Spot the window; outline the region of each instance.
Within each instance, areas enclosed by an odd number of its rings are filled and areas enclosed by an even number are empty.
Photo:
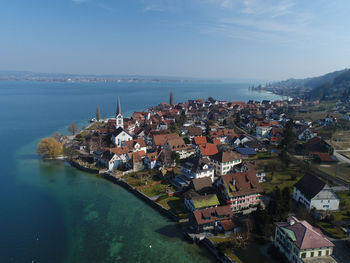
[[[306,253],[302,253],[301,256],[301,258],[306,258]]]
[[[313,253],[312,251],[310,256],[313,257],[314,257],[314,251]]]
[[[328,257],[329,253],[329,250],[326,250],[326,254]]]
[[[318,254],[318,256],[322,256],[322,251],[319,251]]]

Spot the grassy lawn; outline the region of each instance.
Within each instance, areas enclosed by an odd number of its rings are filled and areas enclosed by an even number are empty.
[[[313,121],[314,122],[320,119],[324,119],[327,115],[331,115],[337,118],[338,119],[342,118],[342,114],[335,112],[325,110],[323,111],[315,111],[307,113],[299,113],[297,116],[300,118],[302,118]]]
[[[288,168],[286,168],[282,170],[277,171],[277,170],[273,172],[273,176],[271,171],[266,173],[267,177],[267,182],[262,183],[262,187],[265,193],[269,193],[273,191],[273,190],[277,185],[281,190],[285,187],[290,187],[292,191],[293,186],[302,176],[302,174],[298,171],[299,167],[292,163],[291,163]],[[293,175],[295,176],[294,180],[292,176]]]
[[[337,195],[340,199],[340,211],[333,213],[335,222],[336,221],[346,220],[350,220],[350,191],[343,191],[335,193],[337,194]]]
[[[169,210],[181,218],[188,218],[189,216],[189,212],[186,208],[184,204],[184,200],[183,197],[174,196],[170,196],[172,197],[168,197],[162,198],[157,202],[165,208]]]
[[[340,227],[330,223],[321,221],[317,223],[317,226],[322,229],[327,233],[334,238],[345,238],[346,236],[346,235],[342,229]]]
[[[332,135],[332,139],[329,143],[337,150],[347,150],[349,147],[350,149],[350,131],[348,130],[338,130]]]
[[[158,171],[152,170],[143,170],[145,171],[136,172],[128,174],[123,176],[123,179],[129,184],[134,187],[142,186],[148,184],[150,184],[158,180],[158,178],[156,178]]]
[[[319,164],[315,165],[318,169],[332,176],[339,178],[344,181],[348,183],[350,183],[350,166],[349,164],[341,163],[335,163],[331,164]]]
[[[149,197],[158,196],[160,196],[166,194],[166,189],[171,188],[169,185],[160,183],[162,184],[158,184],[154,185],[144,188],[140,189],[141,192]]]

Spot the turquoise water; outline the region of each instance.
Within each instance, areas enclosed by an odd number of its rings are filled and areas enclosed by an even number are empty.
[[[39,160],[36,155],[36,146],[41,137],[48,136],[58,130],[65,131],[71,121],[84,125],[88,119],[94,117],[96,103],[100,105],[101,115],[112,116],[115,110],[117,95],[121,98],[123,111],[129,113],[134,110],[140,110],[167,100],[170,89],[174,92],[176,101],[194,98],[212,96],[219,99],[238,100],[278,98],[272,94],[249,92],[246,84],[212,83],[130,83],[108,84],[100,83],[86,84],[80,83],[0,82],[0,116],[1,120],[0,133],[1,142],[0,153],[1,160],[0,223],[0,262],[211,262],[215,260],[203,249],[182,239],[181,231],[171,222],[122,188],[96,176],[79,171],[62,162],[46,162]]]

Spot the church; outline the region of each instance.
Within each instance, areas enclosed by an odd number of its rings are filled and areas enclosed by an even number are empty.
[[[116,120],[116,124],[115,128],[116,128],[112,135],[112,141],[115,146],[120,147],[125,143],[123,142],[129,141],[133,139],[131,135],[127,132],[124,129],[123,116],[119,97],[118,96],[117,109],[115,119]]]

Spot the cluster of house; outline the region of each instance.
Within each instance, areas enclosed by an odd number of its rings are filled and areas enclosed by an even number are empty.
[[[98,151],[94,151],[93,155],[96,162],[111,171],[122,168],[126,170],[138,171],[144,169],[156,169],[174,166],[176,160],[182,160],[180,173],[173,177],[171,182],[177,189],[183,191],[185,206],[191,213],[190,221],[195,232],[217,231],[222,232],[239,230],[239,225],[235,219],[237,214],[251,211],[260,204],[264,205],[262,201],[262,188],[260,184],[265,181],[265,174],[256,161],[249,161],[245,159],[267,149],[267,144],[278,144],[282,139],[284,130],[283,126],[287,120],[282,107],[301,107],[302,100],[280,101],[246,102],[236,102],[193,100],[183,103],[174,104],[172,100],[142,112],[134,112],[130,118],[123,118],[119,98],[116,117],[108,121],[98,132],[109,137],[114,147]],[[321,233],[306,222],[291,218],[285,223],[277,223],[275,243],[291,262],[308,262],[306,258],[325,257],[331,255],[333,246]],[[307,208],[315,208],[321,210],[339,210],[339,199],[330,187],[313,175],[306,175],[294,186],[293,199]],[[321,161],[332,161],[332,148],[317,134],[310,129],[310,124],[303,122],[295,126],[298,140],[305,141],[304,147],[307,154],[314,156]],[[225,121],[236,118],[239,113],[238,125],[254,132],[256,136],[236,133],[234,129],[230,129],[216,125],[208,125],[208,120]]]

